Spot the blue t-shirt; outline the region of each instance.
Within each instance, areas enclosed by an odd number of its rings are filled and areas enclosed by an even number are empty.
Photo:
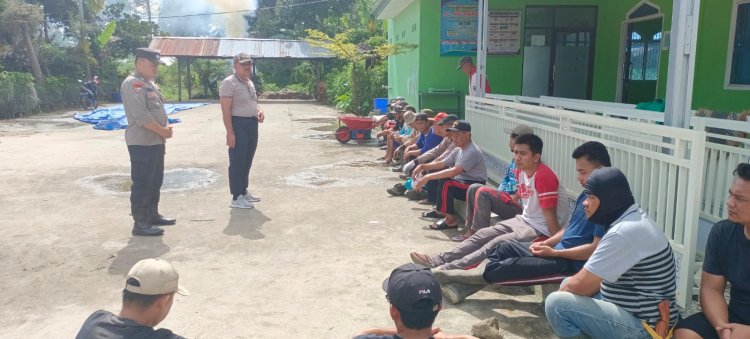
[[[509,194],[515,194],[517,191],[518,182],[517,177],[517,168],[514,160],[511,160],[505,175],[502,181],[498,187],[498,190],[502,191]]]
[[[565,229],[562,239],[555,247],[556,250],[568,249],[593,242],[594,237],[602,238],[607,233],[602,226],[589,222],[586,217],[584,207],[582,204],[587,195],[582,193],[578,198],[568,226]],[[587,260],[577,260],[573,262],[577,270],[581,270]]]
[[[708,238],[703,266],[703,271],[709,274],[722,276],[731,284],[730,297],[728,308],[729,312],[743,324],[750,324],[750,242],[744,232],[744,226],[727,220],[722,220],[714,225]]]
[[[399,135],[403,136],[407,136],[411,134],[412,132],[412,127],[410,127],[406,124],[403,124],[399,131]]]
[[[435,134],[432,128],[430,128],[427,134],[422,133],[418,139],[417,145],[420,149],[420,153],[423,154],[435,147],[441,143],[444,138]]]

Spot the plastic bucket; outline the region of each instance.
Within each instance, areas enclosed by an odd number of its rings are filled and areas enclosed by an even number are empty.
[[[387,112],[387,107],[388,99],[386,98],[374,98],[374,103],[373,107],[377,114],[386,114]]]

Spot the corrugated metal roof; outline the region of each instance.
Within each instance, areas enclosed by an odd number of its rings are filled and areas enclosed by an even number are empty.
[[[178,57],[223,58],[231,58],[238,53],[245,52],[256,58],[282,58],[305,59],[334,58],[333,54],[325,49],[309,45],[306,41],[298,40],[220,38],[167,37],[166,37],[154,37],[149,46],[160,51],[163,56]]]

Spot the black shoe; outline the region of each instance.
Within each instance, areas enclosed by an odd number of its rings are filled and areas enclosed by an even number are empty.
[[[399,177],[401,179],[405,180],[409,177],[405,174],[400,174]]]
[[[406,188],[402,185],[400,186],[395,186],[392,188],[387,189],[387,191],[390,195],[395,196],[401,196],[406,192]]]
[[[439,219],[443,218],[443,215],[436,211],[437,210],[433,210],[431,211],[422,213],[422,217],[426,218]]]
[[[427,192],[423,190],[421,191],[409,190],[411,191],[409,191],[405,193],[406,197],[410,200],[415,200],[417,201],[422,200],[427,198]]]
[[[164,234],[164,230],[160,228],[151,226],[144,223],[135,223],[132,231],[132,235],[139,236],[160,236]]]
[[[163,216],[159,215],[158,218],[152,219],[148,222],[149,225],[156,226],[164,226],[175,225],[176,223],[176,219],[174,218],[167,218]]]
[[[402,172],[403,170],[404,169],[400,166],[395,166],[397,167],[393,167],[392,170],[394,172]]]

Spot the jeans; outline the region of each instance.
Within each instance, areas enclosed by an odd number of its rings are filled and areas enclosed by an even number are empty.
[[[592,338],[613,339],[617,338],[626,339],[642,339],[651,338],[639,319],[613,303],[590,297],[576,295],[568,292],[557,291],[549,295],[545,301],[545,311],[547,318],[555,333],[562,338],[567,338],[587,336]]]
[[[235,135],[235,147],[228,150],[229,158],[229,179],[230,191],[234,199],[241,195],[246,194],[249,183],[249,174],[257,147],[258,139],[258,122],[257,118],[251,117],[238,117],[232,116],[232,125]]]
[[[131,215],[136,223],[147,223],[149,220],[159,218],[158,205],[160,198],[160,190],[163,182],[164,166],[165,144],[149,146],[133,145],[128,146],[131,165],[131,178],[132,182],[130,199],[131,203]]]
[[[498,245],[488,257],[488,262],[483,275],[485,280],[492,283],[525,280],[531,280],[544,278],[557,275],[572,275],[576,273],[576,269],[573,261],[564,258],[546,257],[538,257],[533,255],[529,249],[531,242],[506,241]]]

